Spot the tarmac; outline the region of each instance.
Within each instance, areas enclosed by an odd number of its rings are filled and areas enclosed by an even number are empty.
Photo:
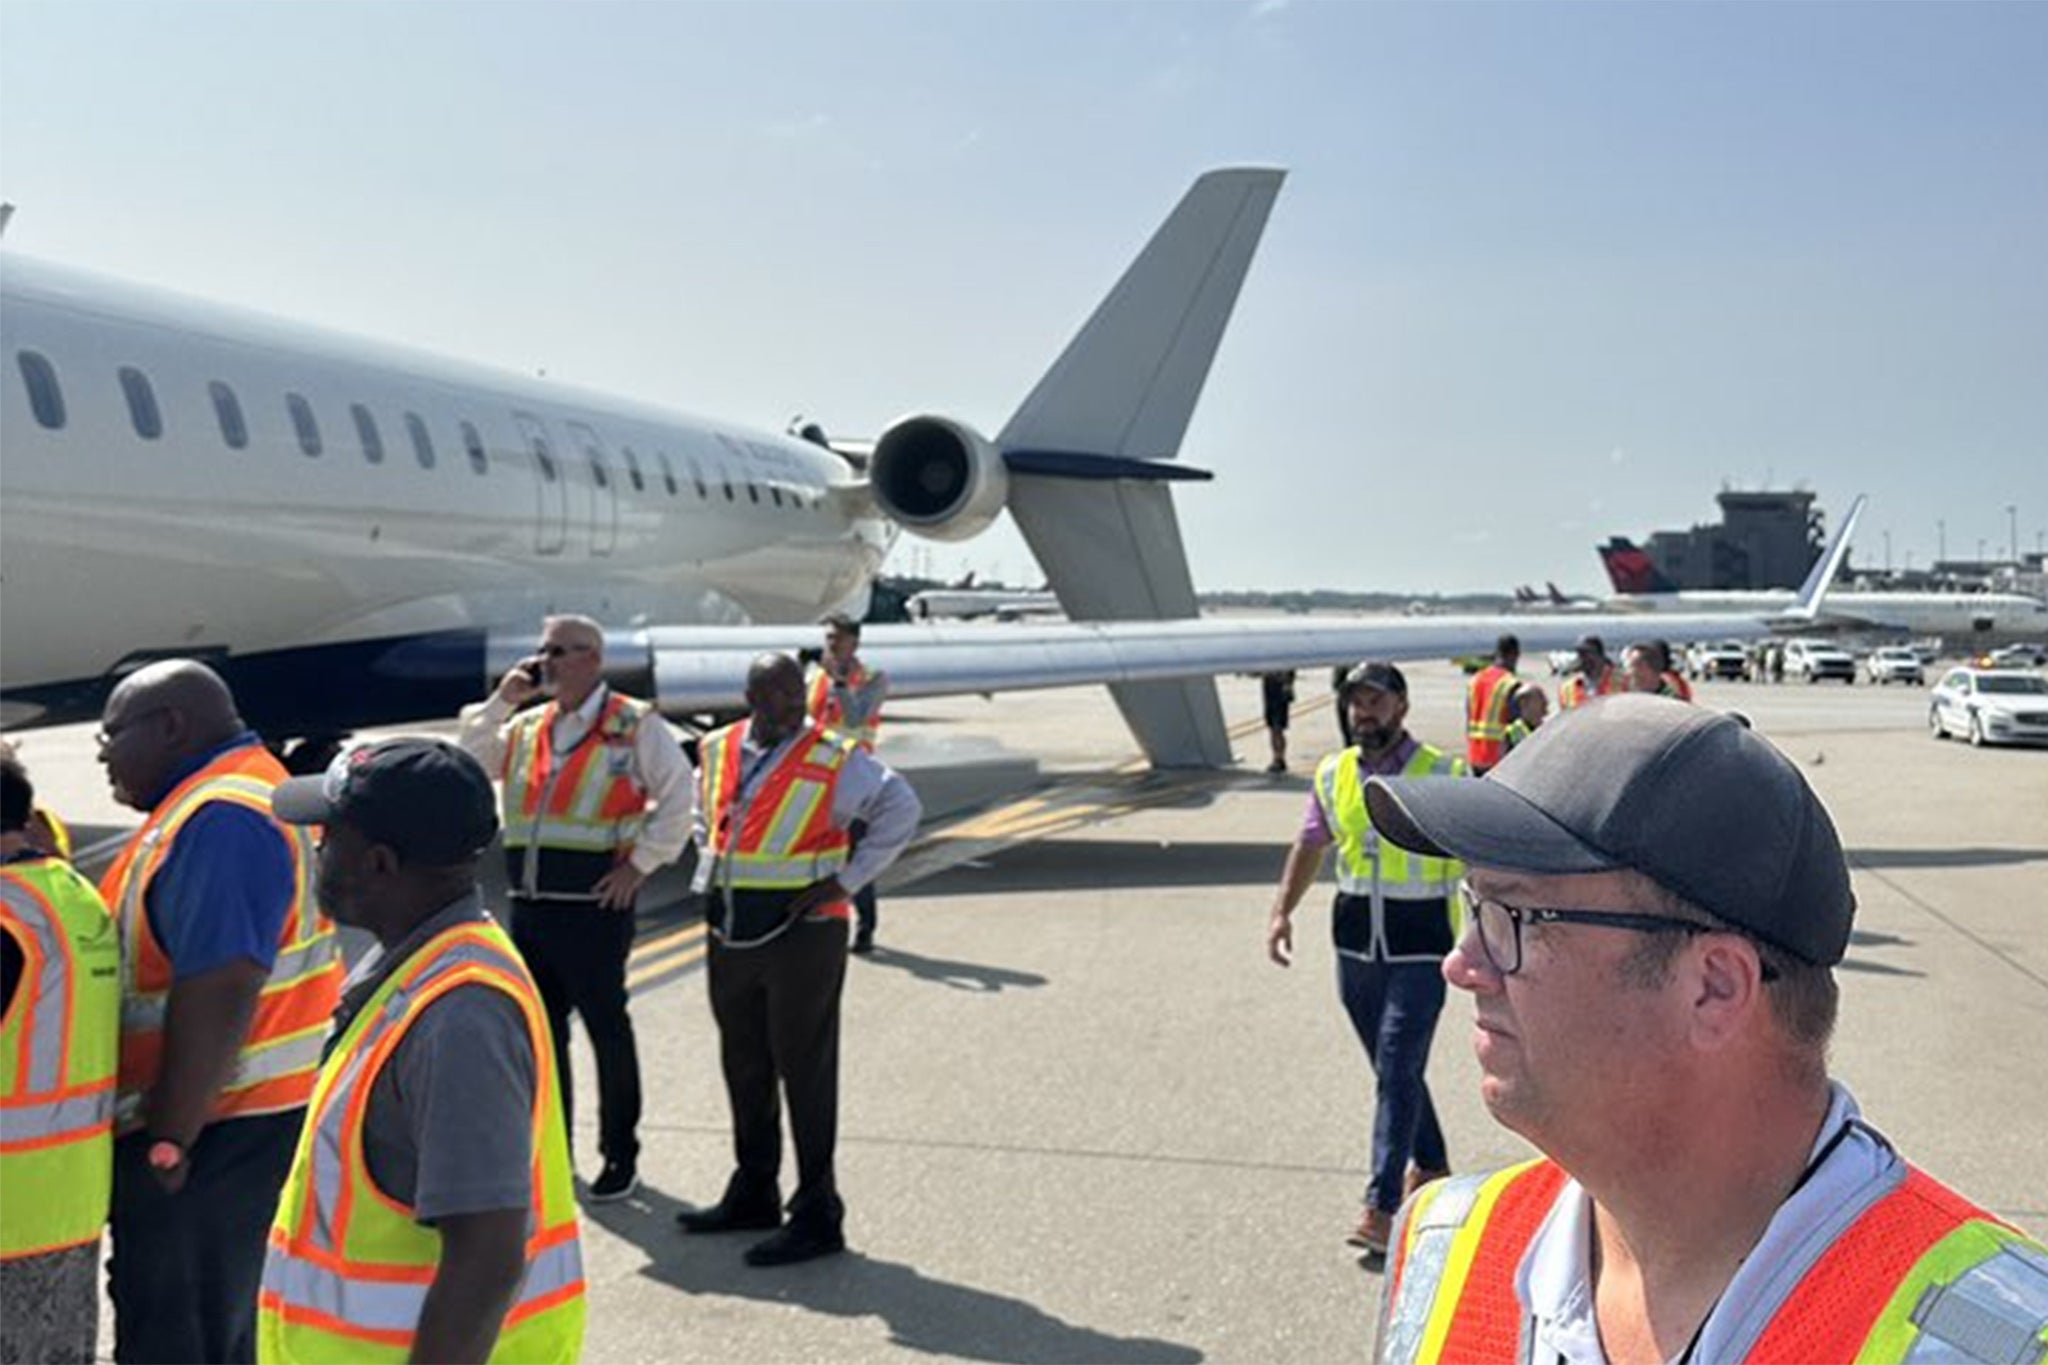
[[[885,882],[878,951],[848,964],[838,1178],[848,1207],[849,1253],[799,1267],[755,1271],[740,1261],[750,1236],[683,1237],[672,1220],[679,1207],[716,1199],[730,1165],[728,1128],[701,968],[701,926],[673,903],[647,914],[633,970],[646,1104],[639,1194],[587,1210],[588,1361],[880,1361],[933,1356],[986,1361],[1217,1362],[1356,1359],[1370,1352],[1381,1277],[1341,1241],[1356,1220],[1369,1142],[1371,1078],[1338,1003],[1319,889],[1297,915],[1297,963],[1283,972],[1264,959],[1263,924],[1316,757],[1337,741],[1325,673],[1303,672],[1291,773],[1269,778],[1255,682],[1221,680],[1243,765],[1224,774],[1146,774],[1105,692],[1094,688],[905,704],[890,714],[882,754],[913,755],[947,736],[1000,737],[998,797],[935,822]],[[1700,703],[1744,712],[1806,772],[1836,818],[1860,900],[1832,1066],[1875,1125],[1916,1162],[2034,1235],[2048,1235],[2048,1097],[2041,1078],[2048,1017],[2048,751],[1977,749],[1928,737],[1924,688],[1701,683]],[[1463,1000],[1452,995],[1428,1074],[1457,1168],[1488,1168],[1528,1154],[1483,1111]],[[105,806],[82,732],[30,733],[25,755],[55,803],[102,836],[135,818]],[[1411,731],[1448,746],[1461,734],[1462,676],[1438,661],[1411,665]],[[597,1169],[595,1113],[577,1114],[575,1145],[585,1175]]]

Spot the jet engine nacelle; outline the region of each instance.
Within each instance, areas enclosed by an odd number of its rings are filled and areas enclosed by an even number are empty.
[[[888,516],[918,535],[943,542],[969,539],[987,528],[1004,509],[1008,488],[1007,471],[999,451],[972,428],[948,418],[913,415],[894,422],[876,441],[869,465],[869,481],[874,500]]]

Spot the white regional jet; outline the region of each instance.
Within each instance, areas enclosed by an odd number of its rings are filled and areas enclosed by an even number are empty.
[[[1106,682],[1150,760],[1171,767],[1231,761],[1213,675],[1382,657],[1442,657],[1484,649],[1505,628],[1539,651],[1593,630],[1627,639],[1642,619],[1490,617],[1258,622],[1199,620],[1169,484],[1209,476],[1176,461],[1182,437],[1283,177],[1276,169],[1226,169],[1203,175],[994,439],[949,416],[908,415],[860,452],[456,363],[14,257],[0,255],[0,718],[19,725],[91,718],[123,672],[165,655],[206,657],[233,685],[247,720],[273,738],[331,739],[359,727],[450,715],[528,648],[544,612],[586,612],[616,628],[606,650],[617,683],[680,718],[740,707],[745,668],[757,651],[811,645],[822,613],[859,608],[899,528],[946,541],[974,535],[1007,508],[1020,526],[1070,621],[1003,631],[945,626],[872,627],[864,647],[903,697]],[[1764,633],[1766,618],[1667,617],[1657,627],[1672,640]]]

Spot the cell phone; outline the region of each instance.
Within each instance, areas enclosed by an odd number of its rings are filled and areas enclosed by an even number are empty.
[[[528,661],[519,666],[520,671],[531,684],[538,686],[543,682],[543,670],[540,662]]]

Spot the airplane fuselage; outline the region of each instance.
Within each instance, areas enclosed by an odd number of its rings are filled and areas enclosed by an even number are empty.
[[[444,634],[534,631],[544,612],[579,610],[613,623],[789,623],[862,602],[895,533],[844,459],[814,444],[324,332],[10,256],[4,263],[0,329],[5,535],[0,537],[0,682],[12,700],[107,674],[132,659],[169,654],[242,654]]]
[[[1962,639],[1986,635],[2011,636],[2048,634],[2048,603],[2022,594],[1834,591],[1827,594],[1820,615],[1820,623],[1849,629],[1862,628]],[[1659,612],[1772,612],[1790,606],[1797,595],[1788,590],[1734,590],[1620,594],[1607,600],[1608,609]]]

